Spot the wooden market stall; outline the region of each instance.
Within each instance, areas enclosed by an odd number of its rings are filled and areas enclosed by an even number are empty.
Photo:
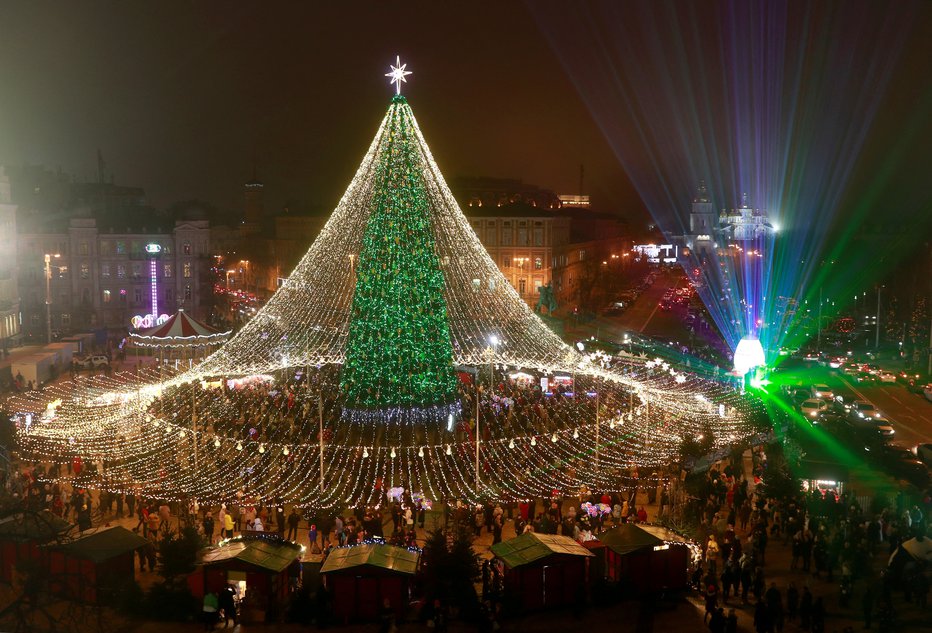
[[[411,592],[420,559],[420,551],[382,543],[365,543],[359,545],[337,548],[329,553],[320,571],[332,600],[334,615],[343,622],[376,620],[384,602],[387,599],[399,618],[403,617],[411,596]]]
[[[72,525],[47,510],[36,512],[22,512],[0,519],[0,582],[12,583],[16,565],[28,561],[41,561],[40,546],[65,538],[66,533],[73,529]]]
[[[73,540],[49,545],[44,548],[43,556],[51,576],[51,590],[60,595],[90,603],[99,603],[106,599],[100,589],[118,584],[134,577],[135,569],[134,563],[135,551],[149,544],[146,539],[121,526],[95,528],[79,533]]]
[[[297,578],[300,574],[300,558],[303,552],[302,546],[271,533],[254,533],[222,541],[218,546],[202,549],[195,571],[188,576],[188,585],[193,595],[201,600],[208,591],[217,594],[230,583],[241,599],[241,615],[244,622],[262,622],[284,605],[289,595],[291,577]]]
[[[586,543],[587,547],[601,558],[599,563],[592,565],[592,580],[603,580],[618,584],[623,590],[641,594],[652,593],[667,590],[681,590],[687,586],[689,570],[692,554],[691,541],[663,527],[644,524],[625,523],[597,535],[599,540]]]
[[[523,611],[571,605],[584,598],[587,587],[587,562],[594,554],[568,536],[544,534],[529,532],[512,539],[495,544],[491,548],[492,553],[505,564],[504,580],[505,605],[511,611]]]

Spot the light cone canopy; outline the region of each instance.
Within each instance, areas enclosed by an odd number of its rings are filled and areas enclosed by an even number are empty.
[[[631,485],[628,472],[668,467],[684,438],[713,433],[720,447],[749,434],[747,402],[731,388],[677,370],[660,360],[624,359],[582,353],[562,342],[524,303],[485,251],[446,185],[405,99],[395,96],[359,169],[323,230],[288,279],[256,316],[209,358],[185,373],[165,380],[143,376],[118,377],[17,402],[18,410],[36,412],[33,424],[19,426],[18,438],[26,454],[63,463],[79,457],[100,467],[80,477],[82,485],[138,490],[168,498],[228,501],[238,494],[322,508],[383,501],[387,489],[401,486],[434,499],[519,499],[581,489],[614,490]],[[575,394],[497,391],[505,367],[546,376],[572,375]],[[47,398],[62,400],[47,410]]]

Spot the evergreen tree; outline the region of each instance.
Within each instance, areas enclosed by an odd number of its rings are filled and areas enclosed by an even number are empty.
[[[379,152],[371,212],[363,238],[349,328],[345,362],[341,380],[347,408],[354,414],[376,411],[383,415],[401,410],[431,411],[435,419],[444,418],[457,399],[457,386],[445,299],[443,295],[444,281],[430,219],[430,202],[422,174],[425,164],[417,145],[410,108],[400,95],[394,98],[390,110],[390,124]]]

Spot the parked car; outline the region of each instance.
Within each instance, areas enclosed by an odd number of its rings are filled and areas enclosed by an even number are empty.
[[[875,449],[876,457],[889,474],[905,480],[920,488],[924,488],[928,485],[930,477],[928,467],[921,461],[907,448],[894,444],[885,444]]]
[[[924,443],[926,444],[921,444],[915,447],[914,452],[919,460],[926,464],[928,466],[932,466],[932,443]]]
[[[109,366],[110,362],[106,356],[102,355],[92,355],[75,361],[78,367],[85,368],[100,368]]]
[[[880,371],[877,375],[881,383],[895,383],[897,379],[896,375],[890,372],[886,371]]]

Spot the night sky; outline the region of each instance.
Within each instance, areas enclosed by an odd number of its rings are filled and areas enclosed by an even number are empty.
[[[457,10],[440,3],[353,3],[354,10],[325,9],[322,2],[270,10],[264,2],[136,2],[84,3],[4,2],[0,9],[0,163],[35,163],[93,179],[99,147],[118,184],[144,186],[151,204],[160,208],[179,200],[200,198],[223,208],[240,208],[242,183],[251,178],[254,162],[266,189],[267,207],[278,208],[291,199],[331,208],[345,189],[389,104],[392,91],[385,74],[398,53],[413,73],[404,89],[444,175],[515,177],[566,193],[577,193],[580,162],[586,165],[586,187],[604,206],[641,205],[606,143],[525,9],[520,3],[472,2]]]
[[[586,164],[586,189],[598,207],[638,218],[644,206],[525,4],[506,2],[435,3],[352,3],[352,10],[307,3],[198,2],[5,2],[0,5],[0,164],[41,164],[90,179],[95,176],[98,147],[117,183],[145,187],[151,205],[163,208],[176,201],[198,198],[232,211],[241,207],[241,186],[255,167],[266,186],[267,207],[275,209],[293,200],[329,209],[343,192],[388,105],[392,91],[384,74],[397,53],[414,73],[404,89],[444,175],[515,177],[564,193],[577,193],[580,163]],[[876,123],[878,134],[896,136],[896,122],[922,105],[930,86],[929,10],[925,6],[908,41]],[[918,179],[930,143],[918,142],[907,157]],[[880,157],[886,149],[875,133],[865,146]],[[589,44],[583,39],[563,43],[562,49]]]

